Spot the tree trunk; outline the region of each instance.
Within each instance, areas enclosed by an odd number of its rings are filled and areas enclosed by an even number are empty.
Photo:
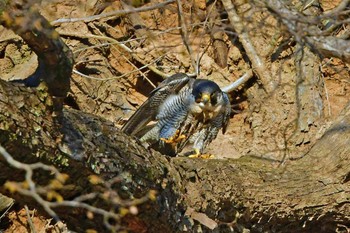
[[[200,226],[204,232],[210,232],[209,228],[215,228],[217,232],[228,232],[233,228],[240,233],[249,228],[252,232],[270,231],[285,232],[332,232],[350,224],[349,216],[350,210],[349,200],[350,160],[350,107],[346,109],[336,122],[315,145],[305,157],[282,166],[258,158],[246,157],[236,160],[207,160],[184,158],[169,158],[153,151],[146,150],[133,139],[126,136],[108,122],[78,111],[66,109],[61,119],[62,129],[54,122],[45,106],[49,97],[42,98],[44,90],[35,91],[0,81],[0,106],[2,110],[0,114],[0,144],[4,146],[15,159],[25,163],[31,163],[39,160],[56,166],[69,175],[70,190],[60,192],[65,201],[86,193],[101,191],[101,187],[92,185],[87,179],[93,167],[106,180],[121,174],[130,174],[117,187],[124,198],[145,196],[150,189],[157,189],[157,201],[153,202],[149,201],[139,206],[139,216],[128,215],[122,223],[130,227],[134,222],[152,232],[180,232],[184,231],[197,232]],[[58,215],[68,224],[69,229],[83,231],[82,227],[94,227],[98,232],[103,231],[103,225],[98,217],[88,220],[84,214],[71,208],[65,207],[54,209],[60,214],[63,209],[65,214]],[[8,180],[22,180],[23,171],[12,169],[1,159],[0,182],[1,186]],[[25,203],[30,199],[11,194],[18,202]],[[50,177],[40,177],[35,181],[42,184],[48,182]],[[95,201],[97,207],[109,209],[110,205]],[[79,225],[79,221],[86,221],[86,225]],[[35,203],[31,202],[32,206],[39,207]]]

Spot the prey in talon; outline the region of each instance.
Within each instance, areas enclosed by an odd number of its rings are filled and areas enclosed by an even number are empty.
[[[187,146],[192,146],[192,154],[188,157],[210,158],[214,156],[203,154],[205,149],[216,137],[220,129],[224,134],[227,128],[231,112],[231,107],[228,95],[214,82],[206,79],[194,79],[182,73],[178,73],[166,79],[156,88],[151,92],[149,97],[128,120],[121,130],[128,134],[138,137],[140,141],[165,154],[172,156],[178,156]]]

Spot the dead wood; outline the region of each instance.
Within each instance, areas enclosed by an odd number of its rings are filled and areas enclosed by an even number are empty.
[[[252,42],[251,38],[241,18],[238,14],[234,5],[231,0],[222,0],[223,7],[224,7],[227,13],[230,24],[234,29],[238,35],[239,40],[243,47],[252,64],[252,68],[253,70],[259,78],[266,92],[270,93],[275,90],[276,86],[273,80],[270,79],[271,75],[264,61],[258,53],[255,47]]]
[[[49,23],[37,10],[32,8],[24,1],[10,1],[5,8],[0,10],[5,10],[2,15],[1,22],[3,25],[12,30],[23,38],[23,39],[32,49],[38,57],[38,65],[37,69],[33,75],[25,80],[24,83],[28,86],[37,86],[43,80],[47,85],[50,94],[57,97],[65,97],[70,89],[70,80],[73,64],[73,55],[68,47],[62,40],[57,32],[52,27]]]
[[[279,18],[281,18],[284,25],[288,28],[289,32],[293,35],[295,40],[299,43],[307,45],[311,50],[322,58],[336,57],[341,59],[345,62],[350,63],[350,41],[340,37],[329,35],[332,31],[327,32],[327,30],[321,31],[319,27],[321,23],[317,21],[323,18],[309,17],[304,15],[294,10],[288,9],[281,1],[270,0],[266,2],[267,9],[274,14]],[[329,13],[328,17],[333,18],[331,17],[337,18],[339,13],[342,9],[334,9],[333,14]],[[317,5],[318,0],[310,6]],[[345,7],[342,3],[338,7]],[[307,6],[306,9],[311,7]],[[346,1],[343,2],[346,4]]]

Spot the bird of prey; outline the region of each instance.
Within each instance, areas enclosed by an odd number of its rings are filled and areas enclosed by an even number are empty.
[[[149,97],[137,110],[129,119],[122,128],[122,131],[130,135],[138,137],[142,143],[146,143],[152,147],[164,153],[172,156],[177,155],[184,149],[186,145],[193,145],[193,149],[190,153],[190,157],[200,157],[208,144],[215,139],[221,128],[224,134],[227,128],[231,112],[231,107],[228,95],[222,91],[218,85],[212,81],[204,79],[194,79],[182,73],[178,73],[166,79],[156,88],[151,92]]]

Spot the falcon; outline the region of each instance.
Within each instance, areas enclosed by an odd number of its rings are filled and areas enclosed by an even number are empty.
[[[194,79],[182,73],[178,73],[166,79],[156,88],[151,92],[149,97],[137,110],[129,119],[122,128],[122,131],[129,135],[138,137],[142,143],[145,143],[165,154],[176,156],[188,145],[192,145],[192,150],[186,153],[190,157],[201,157],[205,148],[215,139],[221,128],[224,134],[227,128],[231,112],[231,107],[228,95],[214,82],[206,79]]]

